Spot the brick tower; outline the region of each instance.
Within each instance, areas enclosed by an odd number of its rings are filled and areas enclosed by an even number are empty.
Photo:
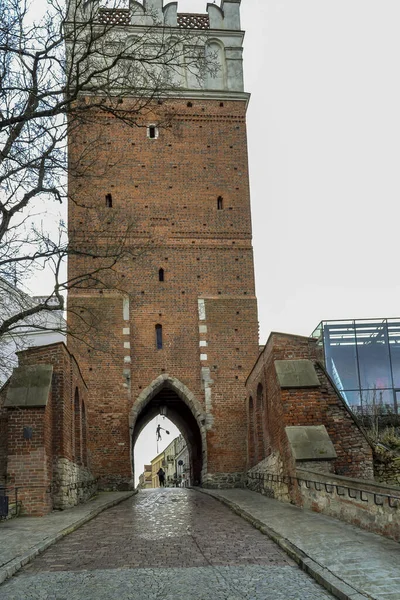
[[[116,265],[99,276],[101,284],[92,277],[70,292],[68,300],[72,333],[69,343],[80,364],[89,392],[87,407],[88,448],[92,469],[106,488],[132,485],[132,449],[141,430],[156,414],[164,414],[179,427],[189,446],[192,482],[207,486],[239,484],[246,462],[246,415],[244,382],[258,354],[258,324],[254,282],[246,132],[247,93],[243,91],[242,54],[243,33],[240,28],[240,0],[222,0],[221,6],[207,4],[207,15],[178,14],[176,2],[163,7],[163,0],[144,0],[144,7],[136,3],[135,17],[119,11],[119,36],[139,35],[150,9],[170,31],[200,34],[221,68],[199,83],[189,70],[182,75],[183,81],[179,94],[166,93],[163,99],[152,102],[140,114],[138,127],[133,128],[111,115],[99,114],[71,133],[69,139],[70,163],[84,168],[69,170],[69,225],[71,244],[84,250],[92,246],[115,249],[123,238],[125,251]],[[85,273],[94,259],[83,254],[69,258],[69,278]],[[86,160],[85,147],[97,139],[95,159]],[[135,98],[123,97],[124,107],[135,109]]]

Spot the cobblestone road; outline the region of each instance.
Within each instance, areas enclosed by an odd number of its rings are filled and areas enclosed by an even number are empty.
[[[269,539],[216,500],[191,490],[167,489],[145,491],[102,514],[52,547],[0,587],[0,599],[5,600],[72,600],[76,599],[95,600],[177,600],[327,600],[332,597],[305,574]]]

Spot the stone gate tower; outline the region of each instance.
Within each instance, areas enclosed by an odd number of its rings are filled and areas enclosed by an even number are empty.
[[[93,470],[105,487],[127,485],[132,479],[132,449],[141,429],[157,414],[164,414],[179,426],[189,446],[192,482],[204,485],[237,485],[246,466],[246,418],[244,382],[258,354],[258,324],[254,282],[245,113],[249,98],[243,87],[242,44],[244,35],[240,27],[240,0],[222,0],[221,5],[208,4],[205,15],[178,14],[176,2],[163,6],[163,0],[144,0],[144,5],[134,2],[134,16],[127,11],[99,11],[101,20],[117,19],[119,36],[140,36],[151,12],[169,32],[201,35],[206,50],[221,66],[199,82],[190,69],[183,69],[179,92],[166,94],[141,109],[138,126],[134,128],[105,112],[99,113],[70,133],[69,224],[71,243],[83,253],[69,258],[69,277],[79,277],[101,262],[90,256],[92,247],[101,248],[104,263],[116,248],[123,247],[119,261],[110,269],[82,279],[81,286],[69,293],[70,347],[79,360],[88,389],[88,452]],[[123,96],[123,106],[134,111],[136,99]],[[80,101],[91,102],[90,95]],[[96,151],[86,152],[90,144]]]

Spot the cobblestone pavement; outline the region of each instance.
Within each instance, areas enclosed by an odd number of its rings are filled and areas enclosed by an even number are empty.
[[[53,600],[94,599],[98,600],[120,598],[126,600],[270,600],[327,600],[332,597],[304,573],[269,539],[213,498],[191,490],[180,489],[147,490],[102,514],[53,546],[0,587],[0,599],[5,600]]]
[[[133,495],[133,492],[101,492],[88,502],[64,511],[55,511],[43,517],[21,517],[0,522],[0,582],[9,576],[7,572],[10,568],[13,573],[34,556],[56,541],[77,528],[104,510],[116,504]]]

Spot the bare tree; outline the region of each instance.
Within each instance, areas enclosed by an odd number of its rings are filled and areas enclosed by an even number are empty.
[[[27,319],[30,325],[39,328],[46,327],[46,320],[32,319],[36,314],[64,310],[64,294],[73,287],[118,285],[117,278],[110,275],[118,262],[127,258],[134,252],[127,242],[132,224],[127,223],[112,245],[78,244],[68,237],[64,222],[53,219],[49,224],[49,207],[62,201],[78,202],[78,196],[71,189],[67,192],[67,172],[74,171],[75,179],[88,171],[95,162],[101,140],[94,139],[85,147],[84,154],[68,162],[66,147],[68,136],[102,113],[121,120],[130,127],[142,126],[145,111],[172,92],[176,95],[183,84],[183,75],[188,73],[200,83],[207,73],[213,75],[219,69],[213,57],[205,51],[205,40],[201,32],[166,27],[157,22],[156,15],[136,16],[132,13],[138,4],[132,2],[129,9],[115,1],[111,8],[101,8],[98,1],[84,0],[47,0],[46,9],[38,22],[32,19],[32,11],[25,0],[0,0],[0,339],[20,331]],[[47,269],[52,277],[49,294],[38,302],[33,302],[14,285],[10,295],[10,285],[31,280],[38,269]],[[67,257],[75,254],[95,259],[87,270],[68,279],[63,268]],[[137,26],[126,29],[121,35],[122,26],[135,22]],[[95,203],[84,207],[96,212]]]

